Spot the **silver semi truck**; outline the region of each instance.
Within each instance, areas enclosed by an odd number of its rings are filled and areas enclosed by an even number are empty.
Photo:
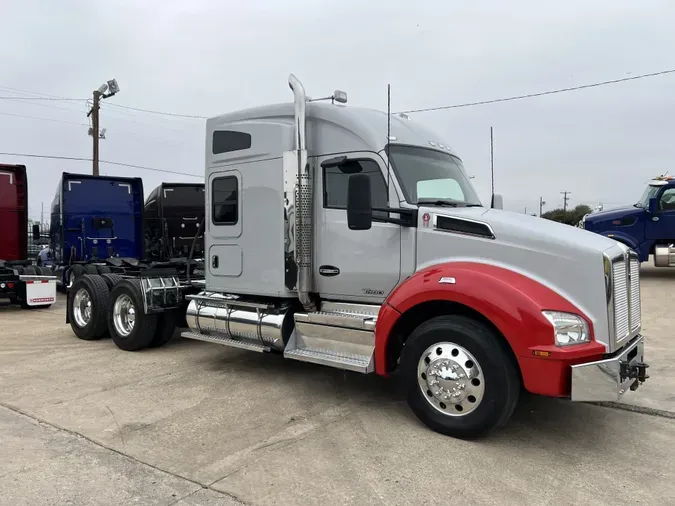
[[[397,375],[407,390],[410,408],[429,428],[454,437],[477,437],[507,422],[522,391],[580,401],[615,401],[647,379],[641,327],[639,262],[633,251],[613,240],[577,228],[482,205],[456,153],[438,135],[405,116],[346,106],[346,96],[338,91],[328,100],[308,99],[300,81],[291,74],[289,81],[295,102],[260,107],[214,117],[207,121],[205,190],[205,282],[200,293],[185,294],[187,284],[169,275],[114,287],[104,302],[108,316],[108,330],[118,342],[148,339],[157,330],[153,312],[167,300],[167,290],[174,307],[182,296],[189,300],[185,337],[257,352],[280,353],[286,358],[367,374]]]

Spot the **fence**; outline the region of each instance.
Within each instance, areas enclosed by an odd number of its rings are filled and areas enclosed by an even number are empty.
[[[44,246],[49,245],[49,224],[34,222],[33,223],[29,223],[27,232],[28,242],[28,248],[27,255],[29,259],[35,260],[37,256]],[[38,227],[38,234],[34,234],[34,226]]]

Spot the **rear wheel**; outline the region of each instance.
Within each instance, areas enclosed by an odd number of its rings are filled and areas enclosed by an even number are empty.
[[[65,274],[65,278],[66,286],[69,289],[73,284],[76,279],[86,273],[84,266],[80,264],[75,264],[68,268]]]
[[[112,289],[114,285],[115,285],[124,279],[122,276],[115,274],[109,273],[105,273],[107,274],[102,274],[101,276],[108,285],[109,289]]]
[[[170,341],[174,334],[177,326],[177,311],[166,311],[159,316],[154,336],[150,342],[149,347],[154,348],[163,346]]]
[[[145,314],[141,290],[140,281],[136,279],[124,279],[115,285],[110,293],[110,306],[108,312],[108,329],[113,340],[120,349],[127,351],[137,351],[148,347],[155,334],[157,326],[157,316]]]
[[[419,326],[406,341],[401,360],[405,385],[408,390],[408,403],[418,418],[432,429],[445,435],[461,438],[472,438],[481,436],[502,425],[509,419],[516,405],[520,389],[520,379],[515,365],[500,337],[491,328],[479,321],[461,315],[449,315],[434,318]]]
[[[94,340],[102,338],[107,332],[106,318],[109,301],[109,292],[105,281],[99,276],[84,275],[77,278],[68,292],[68,303],[69,319],[72,330],[81,340]]]
[[[98,265],[94,266],[96,267],[98,274],[102,275],[111,273],[111,269],[108,266],[104,265]]]

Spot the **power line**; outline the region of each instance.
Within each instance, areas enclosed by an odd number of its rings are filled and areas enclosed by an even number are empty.
[[[81,123],[70,121],[54,119],[41,117],[10,113],[0,112],[0,115],[16,117],[26,119],[32,119],[36,120],[56,122],[60,123],[71,124],[88,127],[88,124],[84,123]]]
[[[166,112],[145,109],[116,104],[107,104],[108,106],[120,108],[130,110],[165,116],[178,117],[197,119],[208,119],[208,117],[204,116],[183,114]]]
[[[475,106],[537,97],[554,94],[602,86],[635,80],[675,73],[675,69],[671,69],[662,71],[623,78],[582,85],[522,95],[508,97],[467,103],[418,109],[400,111],[398,112],[407,114],[410,113],[426,112]]]
[[[203,177],[203,175],[199,175],[163,169],[119,162],[104,160],[100,160],[100,163],[103,163],[118,166],[165,173],[201,178]],[[33,158],[50,159],[91,162],[93,158],[79,157],[75,157],[52,155],[45,155],[21,153],[4,152],[0,152],[0,155],[7,156],[12,156]]]
[[[28,97],[6,96],[0,96],[0,100],[32,100],[55,101],[87,101],[83,98],[67,98],[45,97]]]

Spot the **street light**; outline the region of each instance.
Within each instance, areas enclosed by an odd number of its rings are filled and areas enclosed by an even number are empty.
[[[93,140],[93,175],[99,176],[99,146],[98,144],[99,138],[105,138],[105,129],[99,133],[99,122],[100,100],[111,97],[119,92],[119,86],[115,78],[106,82],[93,92],[93,105],[87,116],[92,116],[92,126],[89,132]]]

